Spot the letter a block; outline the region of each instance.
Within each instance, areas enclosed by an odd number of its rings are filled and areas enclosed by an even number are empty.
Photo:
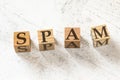
[[[93,41],[94,48],[95,47],[97,47],[108,44],[110,38],[109,33],[107,29],[106,25],[101,25],[99,26],[98,26],[91,28],[91,33]]]
[[[14,32],[14,47],[16,52],[30,52],[31,50],[31,46],[30,33],[27,31],[23,32]]]
[[[77,27],[75,28],[66,27],[68,28],[65,28],[65,39],[64,44],[65,48],[80,48],[80,28]]]
[[[42,30],[38,31],[38,35],[39,49],[40,51],[51,50],[53,50],[55,47],[55,42],[53,34],[53,30],[51,29],[47,29],[49,30]]]

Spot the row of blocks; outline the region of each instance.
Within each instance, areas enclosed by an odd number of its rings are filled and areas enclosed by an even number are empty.
[[[14,32],[14,47],[16,52],[30,52],[31,50],[31,43],[30,34],[27,30],[26,32]],[[100,26],[92,27],[91,30],[91,34],[93,42],[94,47],[96,47],[108,44],[110,38],[109,33],[106,27],[106,25],[98,25]],[[80,28],[78,27],[73,27],[75,28],[70,27],[66,27],[65,29],[64,36],[64,47],[67,48],[80,48]],[[55,49],[55,39],[53,35],[53,30],[51,29],[47,29],[49,30],[42,30],[38,31],[38,35],[39,49],[40,51],[51,50]]]

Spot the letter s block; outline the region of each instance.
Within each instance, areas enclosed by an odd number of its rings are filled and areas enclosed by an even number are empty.
[[[91,28],[91,34],[93,41],[94,48],[95,47],[97,47],[108,44],[109,43],[109,39],[110,39],[109,33],[107,29],[106,25],[101,25],[99,26],[98,26]]]
[[[31,46],[30,33],[27,31],[23,32],[14,32],[14,47],[16,52],[30,52],[31,50]]]
[[[68,27],[66,28],[65,29],[65,39],[64,44],[65,48],[80,48],[80,28],[75,27],[77,28],[72,28]]]
[[[51,50],[53,50],[55,47],[55,42],[53,34],[53,30],[52,29],[48,29],[46,30],[42,30],[38,31],[38,35],[39,49],[40,51]]]

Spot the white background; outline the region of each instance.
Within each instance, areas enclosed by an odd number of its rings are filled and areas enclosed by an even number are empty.
[[[0,80],[119,80],[120,78],[120,0],[0,0]],[[109,45],[104,46],[96,48],[94,48],[92,44],[92,40],[90,34],[90,30],[92,26],[100,25],[102,24],[106,24],[111,36],[110,43]],[[32,49],[30,53],[22,53],[16,54],[14,50],[13,43],[13,32],[17,32],[15,31],[30,31],[30,34],[32,42]],[[56,39],[56,48],[55,50],[47,51],[39,51],[38,49],[37,30],[44,29],[48,29],[51,28],[54,30],[54,35]],[[80,27],[81,29],[81,48],[77,49],[65,49],[64,46],[64,28],[66,27]]]

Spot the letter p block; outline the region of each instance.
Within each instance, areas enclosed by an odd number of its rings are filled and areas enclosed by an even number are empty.
[[[109,39],[110,39],[109,33],[107,29],[106,25],[101,25],[91,28],[91,33],[93,41],[94,48],[95,47],[97,47],[108,44],[109,43]]]
[[[14,47],[16,52],[30,52],[31,50],[31,46],[30,33],[27,31],[23,32],[14,32]]]
[[[53,34],[53,30],[52,29],[48,29],[46,30],[42,30],[38,31],[38,35],[39,49],[40,51],[51,50],[53,50],[55,47],[55,42]]]

